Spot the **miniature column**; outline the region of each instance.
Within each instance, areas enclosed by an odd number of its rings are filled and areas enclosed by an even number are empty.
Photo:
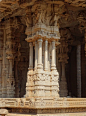
[[[55,41],[52,41],[52,59],[51,70],[56,70],[56,58],[54,57],[56,57],[55,53],[56,55],[55,50]]]
[[[30,50],[29,61],[29,70],[33,70],[33,43],[32,42],[28,45],[30,46]]]
[[[42,69],[43,68],[42,61],[42,41],[44,40],[40,39],[38,41],[38,67],[37,65],[38,69]]]
[[[81,97],[81,45],[77,45],[77,96],[80,97]]]
[[[37,65],[38,53],[38,45],[36,41],[35,44],[35,71],[37,69]]]
[[[45,40],[45,61],[44,62],[45,64],[44,67],[45,65],[44,70],[47,71],[48,71],[48,42],[49,41]]]
[[[48,47],[48,71],[50,71],[51,67],[51,57],[50,59],[51,53],[51,44],[49,44]]]

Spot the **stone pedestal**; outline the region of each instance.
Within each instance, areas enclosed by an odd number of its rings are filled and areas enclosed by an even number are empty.
[[[55,41],[50,43],[52,44],[51,45],[53,46],[50,52],[52,53],[52,66],[50,61],[49,59],[49,63],[51,67],[47,67],[49,66],[48,63],[48,53],[49,55],[48,51],[49,53],[48,48],[48,42],[47,40],[43,41],[42,39],[38,39],[38,41],[36,41],[35,48],[36,48],[35,52],[38,53],[38,58],[36,54],[35,55],[35,66],[34,66],[35,68],[28,70],[27,76],[26,91],[26,96],[27,98],[31,98],[35,99],[36,97],[36,101],[38,101],[43,98],[43,99],[47,97],[49,97],[53,99],[54,98],[60,97],[59,96],[59,85],[58,81],[59,79],[59,75],[56,69],[56,66],[55,55],[56,57],[55,53],[56,55],[55,46]],[[45,53],[44,58],[44,62],[42,62],[42,42],[46,43],[45,44],[45,46],[44,53]],[[32,52],[30,52],[30,64],[32,64],[31,63],[33,60]],[[38,46],[37,48],[37,44],[38,42]],[[32,48],[31,46],[30,50]],[[30,66],[31,68],[31,65],[28,65]],[[44,70],[43,68],[44,65]],[[50,70],[47,69],[49,68]],[[38,52],[37,50],[38,48]]]

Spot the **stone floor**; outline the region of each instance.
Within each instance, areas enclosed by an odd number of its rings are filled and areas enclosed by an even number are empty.
[[[54,114],[39,114],[35,115],[25,114],[14,114],[12,113],[11,115],[11,113],[6,116],[86,116],[86,113],[80,112],[82,113],[66,113]]]

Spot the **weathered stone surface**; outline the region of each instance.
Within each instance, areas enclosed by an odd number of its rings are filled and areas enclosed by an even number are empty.
[[[14,115],[12,116],[18,115],[23,116],[27,114],[34,114],[38,116],[68,116],[72,116],[76,115],[85,116],[86,108],[86,98],[69,98],[72,97],[81,97],[85,90],[82,91],[81,84],[85,79],[81,79],[82,72],[81,65],[81,57],[80,49],[78,51],[80,54],[77,54],[76,49],[73,53],[74,49],[73,48],[79,45],[83,45],[86,53],[86,4],[85,0],[26,0],[1,0],[0,3],[0,97],[2,97],[0,100],[0,108],[9,108],[9,112],[13,113],[15,114],[8,114],[8,116]],[[1,112],[5,113],[5,109],[1,109]],[[76,75],[71,76],[71,72]],[[76,62],[75,66],[71,63]],[[24,96],[26,98],[17,98]],[[73,56],[75,58],[73,62]],[[72,87],[70,86],[72,81]],[[75,77],[76,83],[74,80]],[[67,69],[67,65],[69,66]],[[86,86],[85,84],[83,88]],[[64,98],[60,98],[60,96]]]
[[[11,113],[6,116],[85,116],[86,114],[86,113],[82,113],[84,112],[80,113],[67,113],[63,114],[65,113],[52,114],[41,114],[33,115],[25,114],[27,115],[23,114],[11,114]]]
[[[4,109],[0,109],[0,114],[3,115],[1,114],[6,115],[8,114],[8,110]]]

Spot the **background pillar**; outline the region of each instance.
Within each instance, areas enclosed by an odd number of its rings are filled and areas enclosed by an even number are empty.
[[[77,45],[77,96],[80,97],[81,97],[81,45]]]

